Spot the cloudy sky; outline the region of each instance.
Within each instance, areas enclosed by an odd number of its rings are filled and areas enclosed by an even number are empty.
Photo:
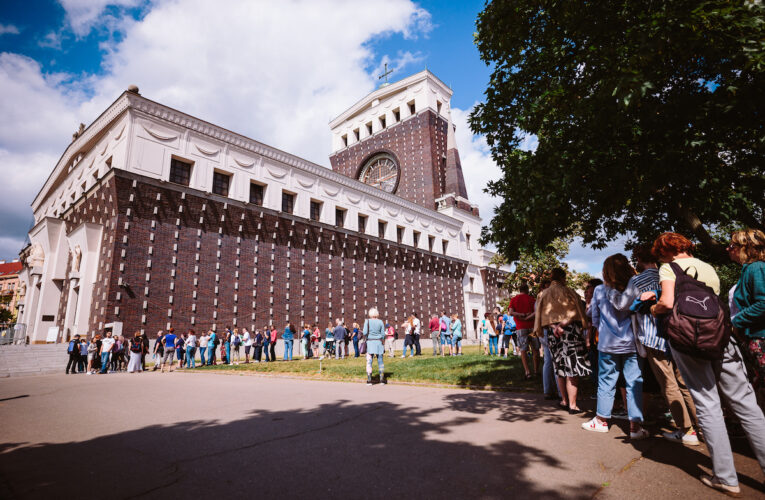
[[[497,201],[481,193],[488,179],[500,176],[483,138],[471,135],[466,122],[471,107],[481,99],[490,75],[473,45],[474,21],[484,1],[464,0],[453,2],[394,0],[50,0],[0,1],[0,168],[4,184],[0,201],[0,259],[16,258],[32,221],[30,204],[81,122],[89,124],[130,84],[137,84],[145,96],[328,167],[330,139],[328,121],[375,88],[384,62],[394,70],[391,80],[401,79],[427,67],[454,90],[452,109],[470,199],[477,201],[487,222]],[[575,246],[567,261],[576,269],[598,272],[604,254]]]

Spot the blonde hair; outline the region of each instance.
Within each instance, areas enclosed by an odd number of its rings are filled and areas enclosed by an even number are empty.
[[[731,243],[738,247],[739,256],[742,263],[749,263],[757,261],[765,261],[765,233],[757,229],[748,229],[734,232],[731,236]]]
[[[371,318],[379,318],[379,312],[377,308],[375,307],[371,307],[368,312],[368,316]]]
[[[604,261],[603,268],[603,278],[606,283],[621,292],[624,291],[630,278],[636,274],[635,270],[631,265],[627,257],[620,253],[610,256]]]

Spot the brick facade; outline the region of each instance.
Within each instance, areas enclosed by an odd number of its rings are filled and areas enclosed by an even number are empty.
[[[253,328],[272,323],[281,329],[288,318],[296,324],[317,322],[322,328],[332,318],[343,317],[348,324],[363,321],[367,308],[377,305],[384,320],[399,325],[411,311],[427,318],[432,312],[446,310],[464,317],[462,278],[466,269],[466,262],[346,230],[114,169],[84,202],[64,215],[68,232],[82,222],[94,222],[104,225],[97,281],[93,293],[89,332],[96,333],[107,323],[120,320],[126,333],[144,329],[152,337],[169,324],[179,329],[235,326]],[[68,290],[64,291],[59,309],[58,322],[62,327]]]
[[[447,180],[450,186],[458,182],[456,175],[447,175],[447,138],[448,122],[441,116],[428,109],[413,117],[389,127],[329,157],[333,170],[357,180],[361,168],[374,154],[384,151],[390,153],[397,159],[400,170],[399,183],[395,195],[430,209],[435,209],[435,200],[448,192]],[[464,190],[464,183],[460,167],[459,178]]]
[[[481,269],[480,273],[483,282],[485,299],[486,309],[490,311],[494,308],[499,300],[505,298],[509,298],[509,292],[501,286],[508,273],[495,268],[487,267]]]

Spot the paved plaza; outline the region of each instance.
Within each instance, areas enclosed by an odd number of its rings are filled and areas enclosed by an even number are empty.
[[[590,434],[578,428],[584,417],[561,412],[539,395],[457,390],[391,384],[387,386],[313,381],[278,377],[200,373],[148,373],[95,376],[42,376],[0,380],[0,421],[3,425],[0,443],[0,498],[214,498],[237,497],[284,498],[634,498],[724,498],[700,484],[698,475],[711,469],[706,449],[685,447],[656,438],[632,444],[625,439],[624,427],[614,426],[608,434]],[[744,498],[762,498],[763,476],[744,439],[735,441],[736,459]]]

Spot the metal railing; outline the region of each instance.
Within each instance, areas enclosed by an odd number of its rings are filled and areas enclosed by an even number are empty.
[[[26,341],[26,324],[18,323],[11,323],[7,324],[0,324],[0,345],[19,344],[24,344]]]

